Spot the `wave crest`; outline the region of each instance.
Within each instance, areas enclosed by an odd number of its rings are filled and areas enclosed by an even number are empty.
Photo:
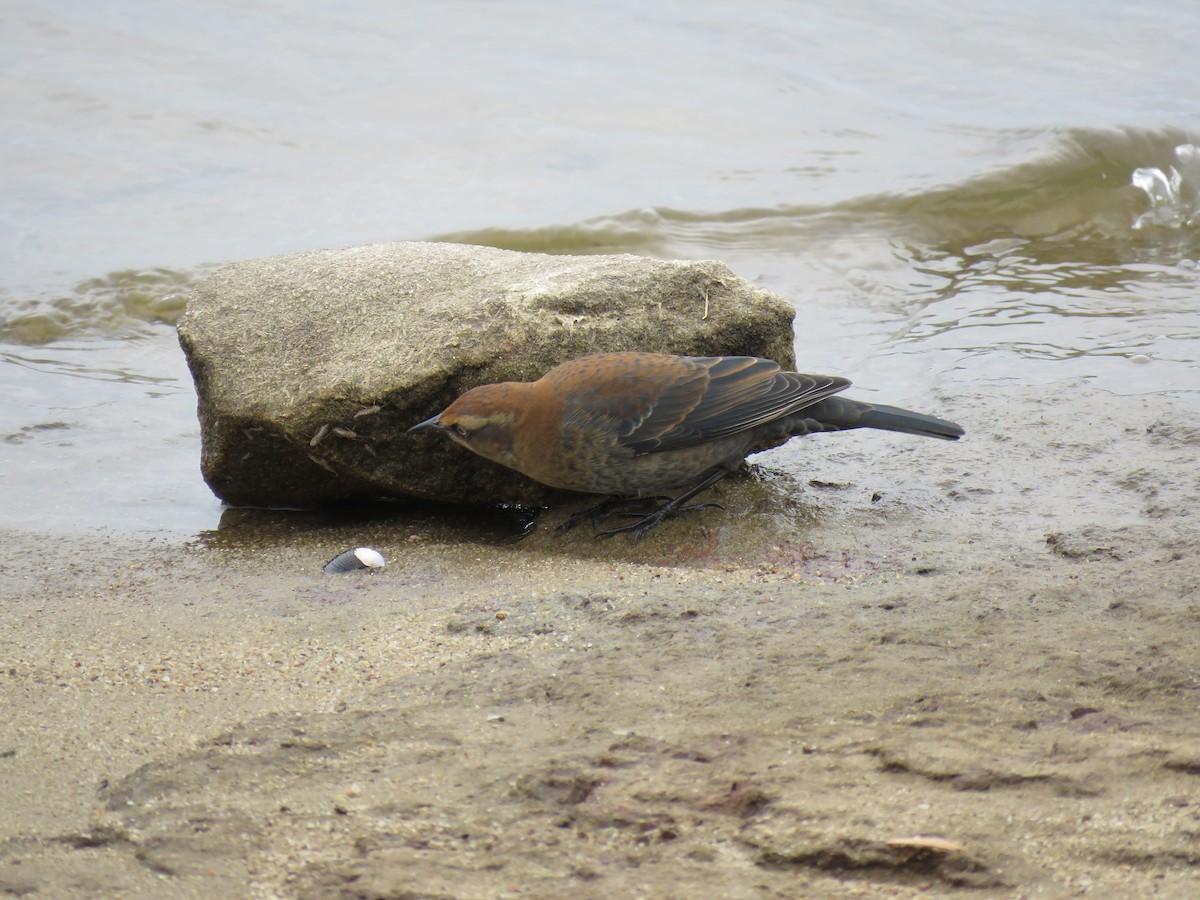
[[[1058,256],[1069,241],[1080,262],[1142,261],[1163,239],[1147,227],[1156,208],[1161,220],[1172,200],[1156,202],[1133,178],[1136,172],[1158,171],[1176,157],[1176,148],[1189,146],[1189,135],[1175,128],[1158,131],[1076,129],[1068,131],[1018,133],[1005,136],[1011,142],[1036,145],[1031,159],[955,184],[907,194],[871,194],[826,206],[796,204],[706,212],[653,207],[590,219],[578,224],[525,230],[492,229],[439,235],[436,239],[550,253],[599,253],[628,252],[689,256],[698,245],[708,254],[723,249],[794,253],[799,245],[856,234],[878,234],[915,246],[953,249],[1007,237],[1048,242],[1047,252]],[[1200,255],[1200,222],[1195,208],[1176,227],[1175,239],[1160,247],[1168,256]],[[1188,167],[1178,194],[1196,203],[1200,177]]]

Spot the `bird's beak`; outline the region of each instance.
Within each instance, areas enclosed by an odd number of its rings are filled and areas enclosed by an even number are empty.
[[[441,432],[447,430],[441,425],[440,420],[441,412],[433,417],[409,428],[407,432],[411,434],[424,431],[434,431]]]

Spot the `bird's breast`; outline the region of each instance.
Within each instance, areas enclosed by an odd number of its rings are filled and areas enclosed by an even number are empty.
[[[596,425],[572,424],[559,429],[523,454],[520,470],[536,480],[554,487],[588,493],[630,496],[651,494],[688,486],[718,465],[735,465],[744,457],[747,449],[747,436],[739,435],[672,451],[637,454],[620,442],[615,429]]]

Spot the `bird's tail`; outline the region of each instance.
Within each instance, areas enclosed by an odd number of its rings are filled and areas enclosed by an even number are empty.
[[[868,403],[840,397],[830,397],[805,409],[795,416],[805,420],[804,427],[793,433],[805,431],[832,431],[859,428],[870,428],[938,438],[948,440],[956,440],[965,433],[963,428],[955,423],[936,417],[892,406]]]

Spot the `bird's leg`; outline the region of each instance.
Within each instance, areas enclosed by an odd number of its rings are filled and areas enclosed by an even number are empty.
[[[655,503],[669,501],[669,497],[650,497],[635,498],[625,497],[609,497],[598,504],[587,507],[572,514],[557,527],[557,531],[568,531],[587,521],[594,526],[600,522],[616,514],[619,510],[638,504]],[[641,518],[641,514],[632,514],[636,517]]]
[[[602,532],[597,537],[607,537],[626,532],[633,533],[635,543],[648,531],[666,519],[682,512],[693,511],[715,507],[719,508],[719,504],[711,502],[687,506],[687,502],[698,494],[712,486],[729,474],[730,469],[720,466],[706,476],[699,482],[675,498],[665,503],[649,514],[630,524]]]

